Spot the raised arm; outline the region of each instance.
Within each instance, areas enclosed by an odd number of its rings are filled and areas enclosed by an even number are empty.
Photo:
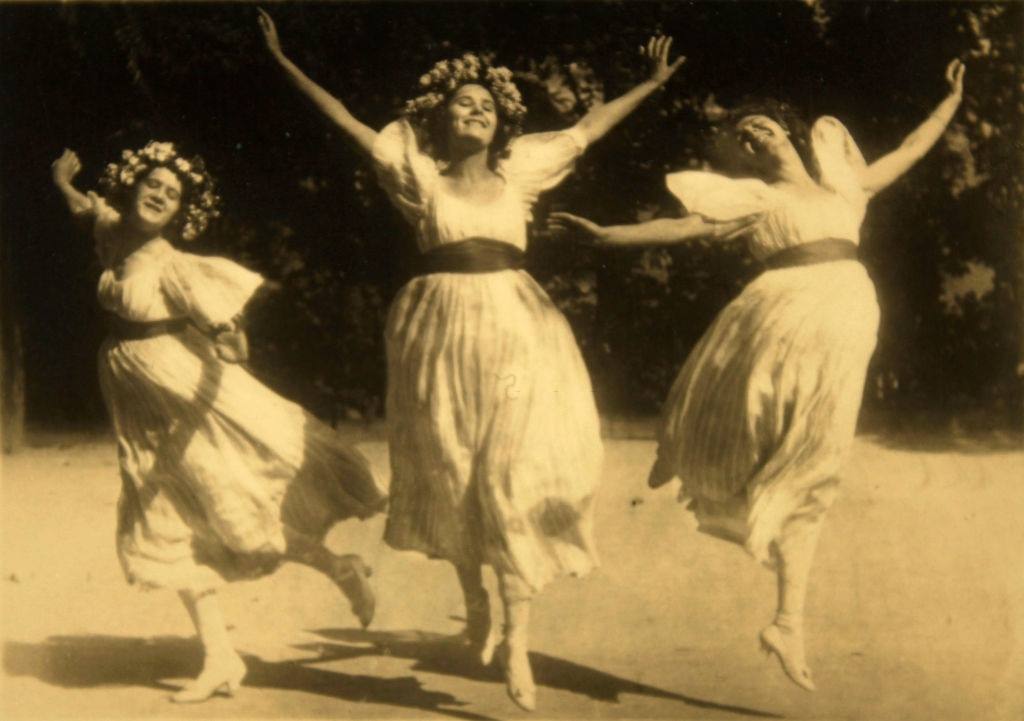
[[[650,77],[623,95],[590,111],[577,123],[577,127],[584,132],[589,144],[599,139],[638,107],[640,103],[656,90],[665,84],[685,61],[685,57],[681,56],[669,65],[668,59],[672,41],[671,37],[660,36],[651,38],[646,46],[640,48],[641,54],[650,61],[651,69]]]
[[[756,220],[756,215],[724,222],[710,222],[697,215],[688,215],[681,218],[663,218],[630,225],[601,226],[585,218],[564,212],[552,212],[549,217],[548,227],[555,232],[563,232],[571,228],[581,231],[600,245],[615,246],[634,246],[676,244],[698,239],[722,239],[732,237],[750,227]]]
[[[947,67],[945,76],[949,87],[949,93],[930,116],[904,140],[898,148],[870,164],[862,174],[861,185],[870,194],[876,193],[888,186],[906,172],[929,151],[942,135],[955,114],[962,100],[963,84],[965,68],[960,60],[954,59]]]
[[[51,164],[53,181],[63,195],[72,214],[76,216],[83,216],[93,210],[93,204],[89,197],[77,190],[73,185],[73,179],[81,170],[81,163],[76,153],[66,148],[61,156]]]
[[[269,14],[259,8],[259,22],[268,50],[273,58],[284,70],[290,82],[312,101],[326,116],[354,140],[357,146],[367,153],[371,153],[377,136],[377,132],[354,117],[344,104],[311,79],[290,60],[283,53],[275,25]]]

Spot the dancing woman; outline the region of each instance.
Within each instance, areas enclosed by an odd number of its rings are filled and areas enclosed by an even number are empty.
[[[598,419],[587,372],[567,321],[522,266],[532,208],[539,194],[559,184],[587,146],[600,138],[671,77],[683,60],[668,63],[670,38],[652,39],[642,51],[651,64],[650,78],[619,98],[591,111],[569,131],[517,136],[526,110],[508,71],[472,54],[439,63],[419,80],[424,94],[406,104],[404,118],[377,132],[357,120],[342,103],[313,82],[283,54],[272,20],[263,12],[259,18],[269,50],[293,84],[372,157],[382,187],[417,233],[421,273],[400,290],[391,308],[386,330],[388,366],[387,406],[392,474],[386,542],[396,549],[417,550],[455,565],[467,607],[466,637],[486,664],[491,654],[489,602],[481,580],[481,565],[490,564],[497,573],[505,617],[504,638],[497,650],[511,698],[528,711],[535,707],[535,690],[527,654],[527,629],[531,598],[557,575],[584,575],[597,563],[592,533],[594,500],[602,453]]]
[[[185,159],[171,143],[150,143],[139,151],[125,150],[120,163],[108,165],[101,184],[108,196],[79,192],[72,183],[82,164],[70,150],[53,163],[53,178],[74,215],[92,219],[97,252],[104,267],[98,286],[99,303],[110,315],[111,333],[99,351],[100,381],[117,439],[122,491],[118,506],[117,549],[127,580],[144,588],[171,588],[180,594],[205,650],[201,675],[171,698],[177,702],[200,702],[219,692],[232,694],[242,682],[247,668],[230,643],[215,591],[223,582],[263,576],[287,559],[314,567],[336,583],[365,627],[372,619],[375,603],[363,561],[356,555],[336,556],[322,544],[333,524],[349,517],[367,518],[382,509],[384,501],[364,457],[303,409],[270,391],[238,364],[245,359],[247,344],[238,317],[264,279],[225,258],[196,256],[174,248],[171,240],[194,240],[217,211],[212,181],[199,158]]]
[[[859,231],[869,200],[921,159],[940,137],[960,105],[965,67],[954,60],[945,71],[951,91],[934,112],[894,151],[867,165],[846,128],[836,118],[821,117],[808,133],[786,107],[776,103],[734,113],[718,143],[719,159],[748,178],[736,179],[708,172],[681,172],[667,176],[667,186],[690,214],[680,219],[661,219],[635,225],[604,227],[568,213],[551,214],[553,228],[577,227],[604,244],[619,246],[685,242],[700,237],[724,238],[747,232],[753,252],[768,268],[721,312],[688,357],[669,394],[660,426],[658,455],[648,482],[656,488],[677,477],[682,481],[680,499],[690,499],[701,530],[739,544],[778,574],[778,607],[774,622],[759,634],[764,651],[776,654],[789,678],[804,689],[815,690],[804,652],[803,617],[807,580],[821,524],[838,488],[837,472],[852,442],[868,363],[876,343],[879,314],[873,284],[856,258]],[[812,164],[806,166],[796,146],[810,146]]]

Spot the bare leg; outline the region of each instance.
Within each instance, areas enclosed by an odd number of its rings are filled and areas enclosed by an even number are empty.
[[[477,565],[455,566],[464,598],[467,618],[464,634],[474,653],[478,654],[483,664],[488,665],[493,657],[494,649],[491,632],[490,599],[483,585],[481,567]]]
[[[536,706],[536,690],[528,657],[530,604],[532,599],[532,592],[524,581],[517,576],[509,573],[499,573],[499,586],[505,614],[504,638],[498,652],[504,667],[508,694],[515,703],[525,710],[532,711]]]
[[[777,562],[778,594],[778,606],[774,622],[761,632],[762,646],[766,652],[773,652],[777,654],[785,672],[796,684],[809,691],[816,690],[805,658],[803,624],[805,601],[809,574],[823,519],[819,517],[812,519],[796,519],[788,523],[773,549]]]
[[[217,597],[214,592],[198,593],[183,590],[179,594],[192,620],[204,650],[203,669],[197,678],[171,697],[176,703],[191,703],[204,701],[218,693],[224,693],[230,696],[239,688],[246,672],[245,664],[235,651],[230,641]]]
[[[375,597],[368,580],[372,572],[358,555],[351,554],[340,556],[332,552],[316,539],[286,527],[285,534],[287,543],[286,554],[287,559],[313,568],[321,572],[334,582],[350,602],[351,607],[364,629],[370,624],[375,612]]]

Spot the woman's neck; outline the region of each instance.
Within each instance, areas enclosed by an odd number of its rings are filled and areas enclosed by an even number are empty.
[[[463,154],[455,154],[444,174],[459,180],[472,183],[486,180],[495,175],[489,165],[488,148],[483,148]]]
[[[786,158],[778,163],[774,171],[773,183],[808,189],[814,188],[819,185],[808,172],[802,160],[798,156]]]
[[[123,241],[119,249],[117,261],[122,261],[136,251],[151,242],[160,239],[162,235],[161,231],[145,230],[137,227],[127,219],[122,225],[123,229]]]

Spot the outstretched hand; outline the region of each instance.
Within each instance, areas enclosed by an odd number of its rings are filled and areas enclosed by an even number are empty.
[[[670,50],[673,39],[669,36],[652,36],[646,46],[640,46],[640,52],[648,61],[650,65],[650,78],[659,85],[665,84],[685,61],[685,56],[680,56],[673,63],[669,63]]]
[[[258,22],[268,50],[274,55],[278,55],[282,54],[282,50],[276,26],[270,15],[262,8],[258,8]]]
[[[963,92],[963,83],[966,69],[964,63],[958,59],[953,59],[947,66],[945,73],[945,78],[950,90],[950,95],[961,99]]]
[[[65,149],[60,157],[51,164],[52,171],[54,182],[58,185],[63,185],[70,184],[76,175],[81,171],[82,165],[76,153],[70,149]]]
[[[601,242],[605,235],[605,228],[586,218],[566,212],[551,212],[548,218],[547,228],[554,234],[566,234],[570,229],[580,231],[587,236],[587,239],[596,242]]]

